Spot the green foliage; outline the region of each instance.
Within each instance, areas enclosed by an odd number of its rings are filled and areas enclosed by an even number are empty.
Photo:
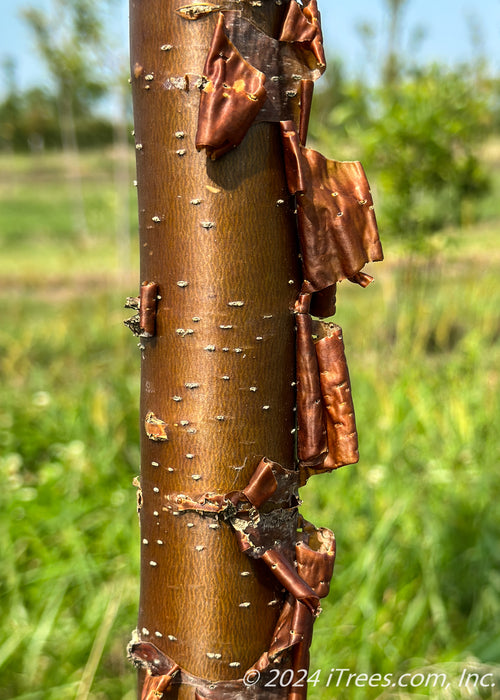
[[[443,228],[477,220],[478,202],[489,192],[490,180],[479,160],[479,149],[491,130],[493,118],[493,103],[491,99],[491,81],[475,71],[464,68],[449,69],[434,65],[417,70],[408,71],[401,78],[383,86],[368,86],[356,82],[339,81],[341,90],[321,92],[315,105],[317,123],[312,132],[324,149],[339,158],[354,157],[362,161],[373,188],[380,227],[385,237],[394,236],[416,249],[428,247],[429,235]]]
[[[414,73],[394,86],[376,89],[373,94],[373,121],[370,128],[358,133],[364,166],[376,175],[377,193],[380,203],[379,212],[383,230],[387,235],[403,236],[418,245],[424,236],[447,225],[458,225],[464,222],[464,214],[472,201],[479,199],[488,192],[488,179],[477,157],[478,147],[488,133],[491,117],[487,94],[482,86],[464,71],[433,66]]]
[[[311,131],[314,138],[323,143],[338,146],[338,141],[345,142],[349,135],[349,131],[354,128],[362,130],[368,127],[371,120],[370,113],[369,94],[363,81],[346,78],[344,63],[338,58],[329,61],[328,69],[318,85],[314,95],[313,110],[314,118],[311,124]]]
[[[0,414],[1,470],[3,487],[0,497],[3,542],[0,569],[3,622],[0,661],[0,697],[7,699],[24,697],[73,698],[85,677],[91,683],[98,663],[102,663],[98,685],[104,697],[122,698],[134,684],[122,653],[135,617],[138,568],[136,538],[137,527],[130,484],[138,468],[138,430],[135,406],[138,389],[137,372],[130,372],[135,360],[134,345],[121,329],[120,292],[75,296],[55,304],[44,290],[28,298],[18,297],[0,334],[2,384],[4,391]],[[114,691],[107,695],[107,678],[113,678]],[[106,656],[102,662],[99,647],[106,644]],[[76,344],[75,337],[86,339]]]

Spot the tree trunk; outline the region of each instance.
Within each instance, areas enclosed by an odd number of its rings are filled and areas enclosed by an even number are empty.
[[[311,322],[310,305],[319,316],[332,315],[336,281],[347,277],[366,285],[367,277],[357,273],[368,259],[378,259],[370,194],[360,165],[332,163],[304,146],[313,81],[325,68],[316,0],[300,5],[294,0],[226,0],[218,5],[198,2],[183,6],[171,0],[131,0],[131,60],[137,164],[141,265],[141,296],[128,302],[140,312],[128,323],[141,338],[142,378],[141,392],[142,460],[139,496],[142,547],[139,625],[130,647],[131,658],[141,667],[140,694],[144,700],[160,697],[167,689],[171,697],[199,699],[305,698],[307,686],[287,688],[308,665],[308,648],[320,598],[327,594],[334,561],[334,538],[328,530],[317,530],[299,518],[297,488],[312,474],[357,461],[357,444],[341,332],[337,326]],[[288,675],[267,689],[265,683],[275,669]],[[351,238],[347,228],[357,224],[360,232]],[[302,271],[300,266],[297,220],[300,228]],[[300,430],[296,459],[295,430]]]
[[[139,632],[194,676],[219,680],[238,679],[267,649],[281,608],[275,603],[279,589],[261,562],[250,560],[240,549],[228,523],[195,512],[179,515],[164,509],[166,494],[226,493],[244,488],[265,454],[288,466],[294,462],[295,351],[293,305],[300,285],[296,231],[284,175],[278,124],[255,124],[240,147],[214,163],[195,147],[200,93],[195,83],[202,72],[214,29],[215,15],[193,23],[174,13],[179,3],[171,0],[136,0],[131,3],[131,52],[140,221],[141,279],[159,284],[155,337],[142,343],[141,425],[151,412],[167,424],[168,441],[150,440],[143,429],[141,481],[142,496],[141,523],[142,555]],[[253,15],[269,34],[278,27],[283,7],[268,3]],[[178,697],[194,697],[189,688]]]

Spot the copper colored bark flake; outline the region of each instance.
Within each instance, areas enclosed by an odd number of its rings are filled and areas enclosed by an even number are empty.
[[[168,441],[167,424],[152,412],[148,412],[145,418],[145,431],[148,438],[154,441]]]
[[[291,193],[297,195],[298,224],[304,275],[303,291],[314,292],[324,289],[343,279],[353,278],[358,282],[357,275],[367,262],[383,260],[383,255],[378,233],[371,193],[362,165],[358,162],[348,162],[328,160],[316,151],[302,147],[297,150],[295,130],[292,122],[282,122],[282,130],[288,186]]]
[[[300,313],[296,315],[297,333],[297,423],[298,429],[297,448],[299,461],[304,464],[316,464],[324,459],[327,449],[327,444],[317,357],[312,336],[312,319],[308,314]]]
[[[301,136],[306,133],[312,96],[313,82],[324,70],[324,57],[321,46],[321,32],[317,10],[309,7],[298,11],[303,26],[300,32],[292,35],[288,29],[284,35],[292,38],[280,40],[271,37],[237,11],[230,10],[220,14],[204,69],[202,91],[196,144],[198,149],[206,148],[208,155],[215,160],[239,144],[254,121],[276,122],[291,118],[295,110],[294,99],[300,95],[301,109]],[[204,4],[196,10],[181,8],[177,11],[192,20],[202,14],[201,7],[210,7]],[[292,13],[287,25],[295,21],[295,12]],[[254,101],[253,105],[248,105],[248,99]],[[227,65],[223,67],[220,62],[225,61]]]
[[[296,560],[302,562],[300,575],[296,574],[305,586],[314,591],[318,599],[327,595],[329,582],[332,576],[335,557],[335,539],[332,532],[324,528],[318,530],[304,519],[300,519],[299,524],[302,528],[295,551]],[[314,621],[319,608],[311,608],[300,599],[290,594],[284,604],[276,626],[272,642],[268,652],[261,657],[253,668],[261,670],[265,668],[269,662],[280,657],[286,650],[299,645],[300,657],[304,658],[304,649],[308,650]],[[294,665],[296,670],[307,667]]]
[[[296,547],[296,553],[297,575],[308,584],[310,588],[316,592],[319,598],[325,597],[329,591],[329,584],[333,571],[335,556],[335,540],[332,532],[323,528],[317,529],[306,521],[302,521],[303,532]],[[304,609],[297,600],[293,612],[292,628],[294,636],[299,639],[292,649],[292,667],[294,674],[287,700],[304,700],[307,696],[307,684],[301,682],[302,678],[301,669],[309,669],[309,649],[312,639],[312,629],[314,618],[309,617]]]
[[[306,174],[302,164],[301,148],[299,136],[294,127],[292,122],[282,122],[282,133],[284,152],[284,161],[288,188],[291,194],[295,194],[298,192],[305,192],[308,186],[305,178]]]
[[[135,336],[149,338],[154,336],[156,331],[156,316],[157,302],[158,284],[153,282],[143,282],[140,289],[140,297],[128,297],[126,301],[125,308],[133,308],[139,312],[132,317],[124,321],[125,325],[130,328]]]
[[[321,599],[329,594],[329,587],[333,572],[336,551],[334,534],[327,528],[317,528],[307,521],[302,520],[302,530],[295,550],[297,566],[297,573]]]
[[[284,21],[280,37],[280,41],[293,43],[303,53],[306,64],[312,67],[316,64],[324,70],[326,64],[323,46],[323,40],[319,13],[316,0],[311,0],[307,6],[302,7],[294,0],[289,3],[287,14]]]
[[[333,284],[313,294],[311,298],[310,313],[314,316],[321,318],[331,317],[335,315],[336,311],[336,284]]]
[[[226,31],[229,39],[236,47],[245,60],[257,69],[266,75],[266,83],[267,99],[256,117],[256,121],[276,122],[291,118],[295,112],[294,100],[298,95],[301,78],[315,80],[321,75],[317,67],[310,69],[297,54],[290,44],[275,39],[259,29],[254,23],[243,17],[239,11],[224,12]]]
[[[313,294],[301,292],[295,305],[297,337],[296,351],[297,357],[297,426],[298,430],[297,453],[301,470],[301,484],[303,485],[311,473],[326,471],[356,462],[358,458],[357,439],[349,376],[343,347],[342,332],[339,326],[318,321],[313,321],[308,312]]]
[[[316,351],[320,373],[321,388],[325,410],[328,445],[328,452],[323,467],[327,470],[334,469],[340,466],[356,463],[359,459],[358,443],[348,369],[345,357],[341,328],[334,324],[321,324],[325,336],[316,342]]]
[[[280,552],[273,549],[270,549],[263,554],[262,558],[282,585],[289,591],[295,599],[305,605],[311,614],[315,614],[319,606],[319,598],[311,588],[298,573],[294,565],[289,562]]]
[[[349,281],[359,284],[363,288],[367,287],[373,281],[373,277],[361,271],[354,275],[349,278]]]
[[[345,356],[341,328],[335,324],[312,320],[307,311],[306,300],[310,299],[311,294],[301,294],[296,308],[303,310],[296,315],[297,329],[297,412],[298,440],[297,445],[300,473],[300,484],[304,485],[310,475],[328,471],[357,462],[359,458],[357,436],[349,376]]]
[[[140,321],[141,334],[146,337],[151,337],[155,335],[156,325],[157,293],[158,295],[158,284],[153,282],[143,282],[140,289],[139,319]]]
[[[204,81],[201,92],[198,127],[196,138],[196,146],[198,150],[205,149],[211,158],[215,159],[237,146],[243,139],[266,99],[265,75],[244,60],[239,52],[226,36],[224,24],[224,16],[220,14],[203,73]]]
[[[278,511],[279,507],[291,508],[295,507],[298,501],[297,494],[297,472],[286,469],[276,462],[263,458],[259,463],[247,486],[240,491],[232,491],[225,494],[210,492],[199,495],[175,494],[171,493],[165,496],[166,507],[162,508],[166,511],[197,511],[201,513],[223,514],[228,519],[259,508],[266,503],[274,506],[274,512]]]

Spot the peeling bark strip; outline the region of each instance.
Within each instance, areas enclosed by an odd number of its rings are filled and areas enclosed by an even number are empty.
[[[308,524],[298,513],[298,488],[312,475],[358,461],[357,439],[347,366],[340,327],[312,319],[335,313],[336,282],[347,278],[365,287],[372,279],[362,269],[366,261],[382,259],[370,193],[361,164],[333,162],[305,147],[314,81],[326,68],[317,1],[223,0],[219,3],[131,0],[131,68],[135,123],[141,263],[141,285],[139,297],[128,298],[126,306],[139,312],[126,323],[141,339],[141,478],[136,480],[141,531],[141,592],[138,628],[129,647],[130,659],[140,668],[140,699],[151,700],[171,694],[179,700],[304,700],[308,689],[299,672],[308,667],[313,624],[320,611],[320,599],[328,594],[335,558],[335,539],[331,531]],[[265,687],[274,670],[293,672],[290,687]],[[260,680],[247,688],[248,673],[260,674]]]
[[[344,350],[341,328],[335,324],[319,323],[323,337],[318,340],[315,347],[319,366],[321,388],[326,414],[326,418],[328,442],[328,452],[324,464],[325,469],[334,469],[344,465],[356,463],[359,458],[358,445],[349,375]]]
[[[151,282],[143,282],[140,289],[140,301],[139,316],[140,326],[142,333],[145,337],[152,337],[155,335],[156,321],[157,296],[158,290],[158,284]]]
[[[296,306],[297,338],[297,451],[301,473],[300,482],[302,486],[312,474],[330,471],[342,466],[356,463],[359,459],[357,435],[349,375],[345,355],[341,328],[336,324],[313,321],[307,311],[307,302],[312,295],[302,293]]]
[[[223,514],[225,518],[242,517],[242,513],[247,513],[259,508],[265,503],[269,503],[278,508],[296,507],[298,501],[297,492],[297,472],[285,468],[263,457],[258,465],[248,484],[240,491],[234,491],[224,494],[213,492],[204,493],[199,495],[169,494],[165,497],[165,510],[182,511],[193,510],[199,512],[217,514]],[[262,515],[253,513],[255,517],[259,519]],[[249,503],[251,508],[245,507]]]
[[[243,139],[265,101],[267,93],[264,85],[265,75],[246,62],[226,36],[224,26],[224,16],[221,12],[203,72],[204,78],[200,101],[200,117],[196,139],[197,149],[205,148],[209,156],[214,160],[238,145]]]
[[[139,312],[124,322],[136,336],[149,338],[155,336],[156,322],[156,313],[158,285],[153,282],[143,282],[141,286],[139,297],[130,297],[126,299],[125,308],[131,308],[135,309]]]
[[[156,700],[163,697],[163,693],[169,689],[173,678],[181,669],[175,664],[164,674],[159,676],[147,675],[145,679],[142,694],[143,700]]]
[[[302,79],[300,85],[300,113],[299,136],[300,143],[305,145],[307,138],[308,129],[311,110],[314,87],[314,82],[309,79]]]
[[[312,320],[308,313],[298,313],[296,317],[297,329],[297,424],[298,432],[297,449],[299,461],[304,465],[313,465],[323,462],[328,449],[327,444],[318,362],[312,335]]]
[[[280,121],[293,118],[300,98],[301,108],[301,136],[306,134],[312,97],[313,81],[321,75],[325,66],[319,15],[315,0],[303,9],[293,0],[291,1],[279,41],[274,39],[244,17],[241,11],[230,11],[229,5],[226,12],[220,14],[201,80],[202,91],[196,144],[199,149],[205,148],[209,156],[215,160],[239,144],[254,121]],[[203,11],[198,8],[196,17],[189,17],[195,20]],[[254,101],[250,106],[244,95]]]
[[[280,37],[281,41],[293,43],[303,54],[306,65],[316,65],[324,69],[326,65],[320,20],[320,16],[317,5],[317,0],[311,0],[305,7],[301,7],[295,2],[290,3],[287,15],[285,19]]]
[[[293,122],[282,122],[282,132],[288,185],[291,193],[297,195],[298,222],[304,273],[303,291],[308,292],[320,291],[346,278],[364,285],[365,277],[359,273],[367,262],[383,260],[383,256],[375,217],[372,197],[364,170],[359,162],[345,162],[328,160],[316,151],[301,147]]]

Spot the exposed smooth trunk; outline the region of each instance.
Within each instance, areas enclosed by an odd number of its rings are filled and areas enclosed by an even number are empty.
[[[131,0],[131,59],[136,147],[142,281],[157,283],[156,329],[153,338],[141,338],[142,377],[141,426],[158,424],[161,428],[142,429],[141,585],[139,632],[191,674],[219,681],[239,678],[269,646],[278,615],[277,592],[282,588],[263,563],[242,553],[228,523],[194,512],[188,514],[165,508],[168,497],[177,494],[225,493],[245,487],[263,455],[294,469],[295,343],[293,305],[301,286],[295,220],[285,179],[278,124],[255,123],[237,149],[214,162],[195,148],[200,93],[198,87],[217,15],[190,22],[174,12],[180,3],[169,0]],[[261,8],[245,4],[244,12],[267,33],[276,37],[286,4],[266,3]],[[194,698],[194,689],[181,685],[178,697]]]

